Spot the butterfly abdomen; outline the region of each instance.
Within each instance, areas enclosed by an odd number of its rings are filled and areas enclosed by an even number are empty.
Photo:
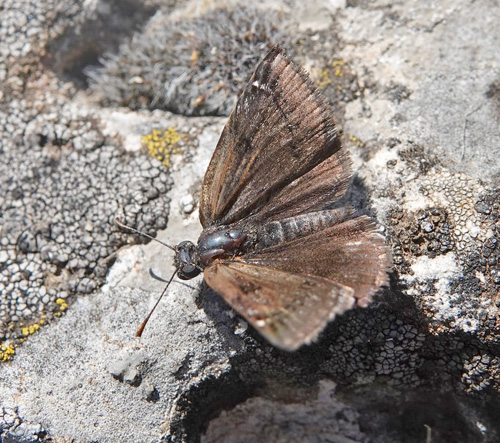
[[[294,239],[304,237],[345,220],[351,214],[351,210],[344,208],[339,209],[318,211],[299,215],[281,220],[270,222],[259,228],[257,232],[257,249],[263,248],[294,240]]]

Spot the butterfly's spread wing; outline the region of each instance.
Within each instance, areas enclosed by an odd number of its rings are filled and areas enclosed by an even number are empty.
[[[200,220],[204,227],[214,224],[225,225],[249,218],[255,223],[261,220],[275,220],[307,211],[316,210],[337,199],[344,193],[350,176],[350,159],[348,153],[342,149],[330,106],[321,95],[305,71],[294,63],[279,46],[271,50],[257,68],[252,78],[240,97],[224,129],[205,176],[200,197]]]
[[[376,232],[375,224],[366,216],[354,217],[351,211],[345,208],[306,214],[266,225],[260,229],[258,235],[270,235],[275,240],[262,245],[243,255],[242,260],[250,264],[278,269],[286,272],[310,275],[326,278],[338,284],[352,288],[358,306],[366,306],[380,286],[388,282],[388,272],[391,265],[390,254],[382,236]]]
[[[341,284],[319,277],[296,274],[236,261],[217,262],[204,270],[204,277],[209,286],[218,293],[259,332],[272,344],[287,351],[292,351],[315,339],[325,326],[335,315],[340,314],[351,308],[355,303],[352,289]]]

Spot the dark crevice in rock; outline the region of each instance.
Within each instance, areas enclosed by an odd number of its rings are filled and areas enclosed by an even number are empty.
[[[151,6],[147,6],[142,0],[99,0],[99,4],[95,9],[94,15],[88,18],[84,23],[68,28],[65,33],[54,40],[48,43],[45,56],[43,62],[63,80],[72,82],[78,87],[84,89],[88,86],[88,80],[85,72],[88,67],[100,65],[99,59],[103,54],[116,52],[121,44],[129,39],[153,14],[156,10]]]

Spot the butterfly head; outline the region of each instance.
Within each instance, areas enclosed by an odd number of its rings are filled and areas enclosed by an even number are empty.
[[[200,274],[201,269],[198,263],[199,261],[197,248],[191,241],[183,241],[176,246],[175,251],[175,265],[178,269],[177,274],[180,279],[184,280],[188,280],[193,278]]]
[[[201,235],[197,246],[189,241],[184,241],[178,244],[175,248],[175,265],[178,270],[177,274],[180,279],[187,280],[194,278],[207,266],[213,263],[214,259],[222,259],[225,257],[232,257],[239,252],[243,244],[247,238],[247,233],[240,229],[231,229],[221,227],[217,228],[207,228]]]

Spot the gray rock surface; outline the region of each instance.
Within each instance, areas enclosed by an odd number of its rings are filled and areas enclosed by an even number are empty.
[[[236,2],[210,3],[157,1],[5,1],[0,9],[0,363],[0,439],[5,442],[50,441],[103,442],[216,441],[479,442],[500,440],[498,323],[500,276],[500,127],[500,36],[498,3],[442,0],[435,2],[334,1],[301,3],[292,1],[256,2],[251,10]],[[202,177],[226,119],[222,117],[186,117],[190,115],[226,115],[245,79],[266,52],[266,43],[280,41],[309,71],[332,104],[357,170],[345,199],[376,217],[395,255],[391,284],[368,309],[351,311],[331,324],[316,343],[291,355],[272,348],[199,279],[173,284],[139,340],[133,336],[165,285],[149,276],[149,269],[166,279],[172,271],[170,251],[155,242],[145,244],[115,227],[114,217],[170,243],[196,239],[200,231],[197,203]],[[239,76],[232,79],[230,66],[239,66]],[[165,70],[161,60],[180,63]]]

